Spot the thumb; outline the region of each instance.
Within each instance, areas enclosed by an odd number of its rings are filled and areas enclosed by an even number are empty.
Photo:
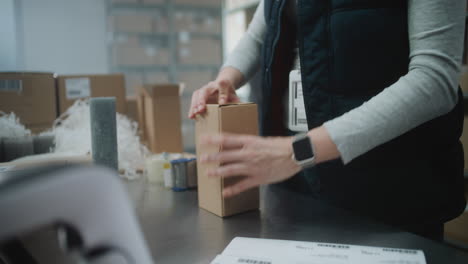
[[[224,80],[219,83],[219,87],[218,102],[220,104],[226,104],[228,99],[229,92],[230,86],[231,86],[229,82],[225,80]]]

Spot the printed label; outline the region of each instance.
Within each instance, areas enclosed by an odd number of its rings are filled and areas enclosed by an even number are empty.
[[[0,80],[0,92],[8,92],[21,93],[23,88],[22,80]]]
[[[308,130],[306,111],[305,109],[303,93],[302,84],[300,73],[298,70],[295,70],[290,73],[289,88],[289,115],[288,126],[290,130],[300,132],[304,132]]]
[[[66,96],[67,99],[75,99],[86,98],[91,96],[90,79],[88,78],[71,78],[65,80]]]

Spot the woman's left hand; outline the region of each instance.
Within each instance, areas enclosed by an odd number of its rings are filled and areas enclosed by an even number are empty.
[[[257,136],[238,135],[228,134],[222,134],[220,135],[203,137],[201,144],[214,145],[219,146],[222,152],[202,155],[199,160],[203,163],[215,162],[221,164],[220,166],[207,172],[209,177],[220,178],[226,178],[238,176],[244,176],[244,178],[237,183],[224,189],[223,194],[224,197],[230,197],[238,194],[251,188],[266,184],[284,181],[300,171],[301,167],[294,162],[292,158],[292,137],[270,137],[266,138]]]

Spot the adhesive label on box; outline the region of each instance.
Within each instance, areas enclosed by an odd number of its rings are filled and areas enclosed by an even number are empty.
[[[91,96],[91,92],[90,79],[88,78],[70,78],[65,80],[66,96],[67,99],[75,99],[86,98]]]
[[[288,126],[290,130],[299,132],[303,132],[308,131],[308,127],[305,107],[303,93],[301,77],[299,70],[295,70],[290,73],[289,86],[289,101]]]
[[[22,80],[0,80],[0,92],[6,92],[21,93],[23,89],[23,85]]]

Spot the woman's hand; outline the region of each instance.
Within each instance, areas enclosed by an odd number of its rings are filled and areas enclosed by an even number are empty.
[[[222,69],[218,76],[216,80],[209,83],[203,87],[195,91],[192,96],[191,106],[189,112],[188,117],[192,119],[199,113],[203,113],[206,109],[206,104],[217,104],[236,103],[241,102],[235,91],[238,86],[242,83],[243,78],[242,73],[238,70],[231,67],[227,67]]]
[[[226,178],[238,176],[245,176],[245,178],[233,185],[225,188],[223,192],[223,197],[230,197],[238,194],[251,188],[266,184],[283,181],[291,177],[301,170],[301,167],[294,162],[292,158],[292,137],[274,137],[265,138],[257,136],[253,136],[226,134],[202,138],[202,144],[206,144],[220,146],[221,152],[213,154],[207,154],[200,157],[200,161],[203,163],[215,162],[221,164],[218,168],[211,170],[207,172],[209,177],[218,178]]]

